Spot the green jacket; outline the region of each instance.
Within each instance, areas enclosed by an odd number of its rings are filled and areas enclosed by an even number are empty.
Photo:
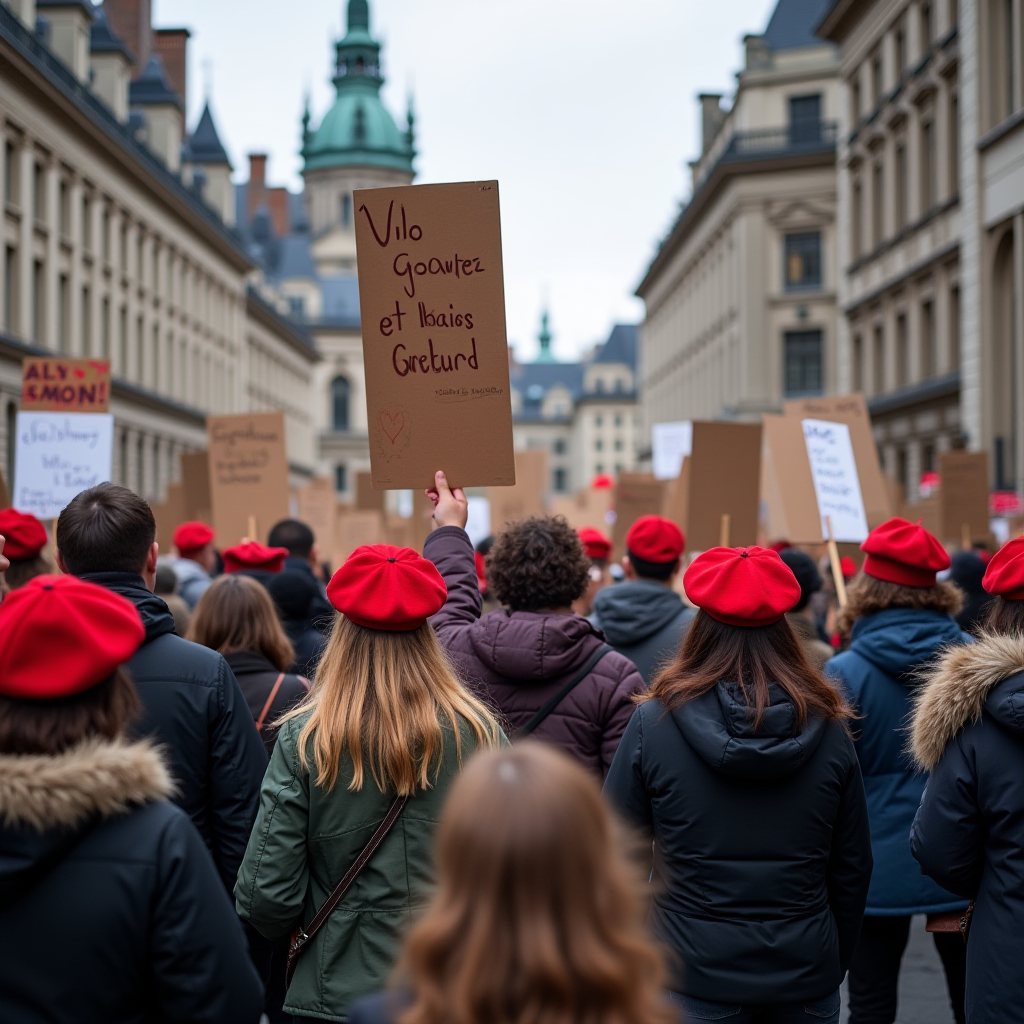
[[[259,810],[234,889],[238,914],[268,938],[281,937],[311,920],[384,818],[394,795],[379,792],[366,765],[362,790],[351,793],[352,763],[345,756],[333,791],[318,787],[297,756],[297,737],[308,716],[287,721],[280,731],[261,790]],[[441,768],[431,788],[412,795],[395,825],[314,940],[301,956],[283,1008],[293,1015],[336,1021],[345,1021],[352,1000],[382,989],[398,955],[401,938],[418,911],[428,902],[433,882],[433,836],[448,788],[459,769],[454,738],[447,726]],[[475,736],[469,724],[462,723],[462,760],[475,750]]]

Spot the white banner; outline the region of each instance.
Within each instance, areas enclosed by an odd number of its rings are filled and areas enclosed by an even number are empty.
[[[816,494],[824,540],[828,537],[826,518],[831,517],[833,539],[838,542],[862,542],[868,536],[868,526],[849,429],[846,424],[819,420],[803,419],[802,424],[811,472]]]
[[[113,415],[101,413],[18,412],[15,457],[15,473],[12,504],[19,511],[33,514],[43,520],[56,518],[77,493],[111,479],[113,426]]]
[[[652,424],[652,467],[654,476],[659,480],[676,479],[679,475],[684,457],[691,454],[692,446],[693,426],[692,421],[679,421]]]

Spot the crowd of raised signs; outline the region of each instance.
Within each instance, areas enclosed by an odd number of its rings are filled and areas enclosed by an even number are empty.
[[[221,549],[207,524],[183,523],[173,535],[174,558],[161,557],[152,510],[132,490],[106,483],[81,493],[60,514],[53,539],[32,515],[0,511],[5,583],[0,619],[0,1021],[27,1023],[350,1021],[354,1024],[659,1024],[672,1021],[839,1022],[844,979],[852,1024],[896,1021],[899,975],[913,915],[927,915],[955,1021],[988,1024],[1024,1018],[1024,536],[998,549],[949,553],[923,526],[896,517],[872,529],[842,588],[816,549],[715,547],[688,560],[680,528],[656,515],[630,525],[621,562],[611,566],[611,540],[552,515],[519,519],[474,549],[466,530],[468,500],[436,474],[433,525],[422,552],[385,545],[360,547],[332,574],[324,571],[311,529],[295,519],[278,522],[267,538]]]

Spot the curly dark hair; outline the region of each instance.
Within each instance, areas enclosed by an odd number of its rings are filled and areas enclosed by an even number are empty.
[[[510,524],[498,535],[486,561],[486,576],[489,588],[499,601],[513,611],[535,611],[569,606],[586,591],[589,579],[590,562],[576,532],[562,516],[533,516]]]

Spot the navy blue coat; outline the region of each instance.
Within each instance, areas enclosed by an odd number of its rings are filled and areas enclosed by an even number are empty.
[[[959,643],[965,638],[953,618],[934,611],[892,608],[860,619],[853,626],[851,648],[827,662],[824,672],[840,682],[858,717],[852,728],[862,772],[870,819],[874,869],[865,913],[870,916],[896,916],[960,909],[964,902],[921,873],[910,852],[909,831],[926,783],[926,775],[917,770],[906,747],[913,697],[918,684],[914,673],[932,661],[943,646]]]
[[[915,714],[913,733],[914,751],[922,768],[932,772],[913,826],[910,846],[923,871],[949,891],[976,900],[967,949],[966,1008],[967,1021],[975,1024],[1020,1019],[1024,1005],[1024,638],[984,635],[980,642],[950,652],[930,678]]]

